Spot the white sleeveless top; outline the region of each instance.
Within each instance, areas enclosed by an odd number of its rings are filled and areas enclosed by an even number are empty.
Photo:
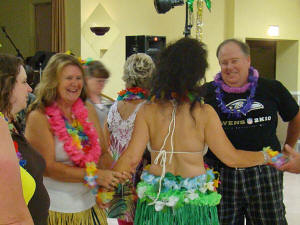
[[[110,149],[112,153],[114,161],[117,161],[123,152],[127,147],[131,138],[134,126],[136,115],[141,106],[146,102],[144,101],[142,102],[137,105],[135,109],[129,117],[125,120],[123,120],[119,112],[117,107],[118,105],[118,101],[117,101],[111,106],[107,119],[108,129],[110,133]]]
[[[50,199],[50,210],[53,211],[65,213],[75,213],[83,211],[91,208],[96,204],[95,197],[91,192],[89,188],[82,183],[66,182],[59,181],[48,177],[44,177],[44,184],[48,192]],[[58,162],[63,163],[67,165],[74,165],[67,154],[64,150],[63,145],[64,143],[55,136],[55,152],[56,156],[55,160]]]

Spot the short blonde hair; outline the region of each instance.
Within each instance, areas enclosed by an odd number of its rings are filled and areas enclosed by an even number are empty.
[[[127,87],[136,87],[136,86],[148,89],[149,87],[150,79],[155,68],[154,62],[153,61],[150,56],[144,53],[138,53],[130,56],[126,61],[124,67],[124,74],[122,78],[124,82],[125,82]]]
[[[31,111],[35,109],[39,109],[44,110],[45,107],[49,106],[54,103],[58,96],[57,92],[57,88],[59,84],[59,76],[64,68],[69,65],[73,65],[78,67],[81,71],[84,77],[84,70],[81,64],[78,59],[71,55],[59,53],[52,56],[46,66],[42,74],[42,78],[35,90],[36,100],[32,104],[29,111]],[[85,79],[83,79],[84,84],[81,93],[80,98],[85,101],[87,97],[86,90]]]

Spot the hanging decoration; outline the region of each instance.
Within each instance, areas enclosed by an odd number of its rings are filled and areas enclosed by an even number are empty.
[[[203,2],[205,1],[206,6],[209,11],[211,12],[211,0],[197,0],[197,4],[196,21],[196,39],[200,41],[202,41],[203,37],[203,4],[204,6]]]
[[[197,8],[196,25],[196,39],[200,41],[202,41],[203,37],[203,19],[202,21],[203,17],[203,0],[197,0]]]
[[[188,8],[189,6],[189,11],[193,12],[193,8],[194,0],[187,0]]]
[[[211,11],[211,0],[204,0],[209,11]]]

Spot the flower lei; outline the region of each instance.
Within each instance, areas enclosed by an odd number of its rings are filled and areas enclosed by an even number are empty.
[[[246,115],[247,113],[251,108],[255,94],[259,75],[258,76],[258,71],[252,67],[250,67],[249,72],[248,80],[249,82],[242,87],[230,87],[225,84],[221,77],[221,73],[218,73],[215,78],[213,83],[216,87],[215,94],[216,92],[216,99],[218,102],[218,106],[221,110],[222,112],[234,117],[239,118],[242,116],[240,115]],[[231,109],[227,108],[226,104],[223,100],[223,98],[224,94],[223,94],[222,90],[228,93],[241,93],[246,92],[250,87],[250,94],[247,98],[246,102],[241,109],[237,110],[238,109]]]
[[[87,162],[98,162],[99,158],[101,154],[101,149],[99,143],[98,136],[95,129],[91,123],[87,121],[88,119],[88,112],[80,98],[72,105],[72,113],[75,118],[82,129],[80,132],[84,133],[88,140],[84,139],[81,143],[77,143],[80,141],[80,137],[78,137],[79,132],[75,132],[71,129],[67,129],[66,125],[62,111],[58,107],[56,102],[50,106],[46,107],[45,111],[48,116],[48,120],[54,133],[60,140],[64,142],[64,149],[76,166],[84,168]]]
[[[166,95],[164,91],[158,92],[152,96],[150,100],[153,102],[157,99],[167,99],[169,100],[180,99],[177,93],[176,92],[172,92]],[[203,102],[202,101],[201,97],[197,96],[191,92],[187,92],[186,95],[181,98],[182,101],[192,102],[196,100],[196,101],[201,102]]]
[[[121,101],[123,100],[127,101],[134,100],[143,99],[147,98],[148,94],[149,93],[145,90],[139,87],[131,87],[133,88],[128,88],[119,92],[118,91],[118,96],[117,101]]]
[[[18,143],[15,141],[13,141],[17,157],[18,157],[19,161],[19,165],[23,167],[24,168],[27,163],[27,160],[23,159],[23,158],[21,154],[18,150]]]
[[[289,158],[285,155],[284,154],[277,151],[273,151],[268,145],[268,147],[264,147],[263,150],[264,154],[268,155],[267,156],[267,164],[274,166],[277,168],[279,168],[283,165],[289,161]]]
[[[27,160],[23,159],[22,155],[21,154],[18,150],[18,143],[15,141],[13,141],[15,150],[16,152],[17,157],[19,160],[19,165],[23,167],[23,169],[26,164],[27,164]],[[10,133],[16,132],[17,131],[15,127],[11,122],[10,124],[7,118],[6,118],[2,112],[0,112],[0,117],[4,118],[7,123],[8,123],[8,127],[10,131]]]

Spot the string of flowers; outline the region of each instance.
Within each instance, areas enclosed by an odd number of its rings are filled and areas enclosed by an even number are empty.
[[[73,105],[71,110],[74,117],[78,122],[82,128],[81,132],[85,134],[88,140],[84,139],[80,146],[76,140],[80,140],[79,136],[73,140],[72,135],[76,136],[80,133],[75,134],[75,133],[69,134],[74,130],[68,132],[62,111],[58,108],[57,103],[54,103],[50,106],[46,107],[45,111],[48,116],[48,120],[54,133],[64,144],[64,149],[76,166],[84,168],[87,162],[98,162],[99,158],[101,154],[101,150],[97,133],[95,129],[92,124],[88,120],[88,112],[83,103],[80,97]]]
[[[171,92],[166,94],[164,91],[157,91],[156,94],[152,95],[150,100],[153,102],[156,100],[162,99],[173,100],[178,100],[190,102],[199,101],[197,102],[202,102],[202,98],[199,96],[198,96],[191,92],[187,92],[185,95],[180,97],[177,92]]]
[[[274,167],[279,168],[283,165],[289,161],[289,158],[285,155],[284,154],[277,151],[273,151],[269,146],[263,148],[263,153],[264,151],[267,155],[269,159],[267,160],[269,161],[268,164],[271,165],[276,166]]]
[[[19,165],[23,167],[24,168],[27,163],[27,160],[23,159],[22,155],[18,150],[18,143],[15,141],[13,141],[15,150],[16,152],[17,157],[19,161]],[[4,118],[7,123],[8,123],[8,127],[10,131],[11,134],[17,131],[14,125],[12,124],[14,123],[10,123],[7,118],[6,118],[2,112],[0,112],[0,117]]]
[[[259,75],[257,71],[252,67],[251,66],[249,70],[248,83],[243,86],[238,88],[234,87],[230,87],[224,83],[224,82],[221,77],[221,73],[218,73],[215,78],[213,83],[216,87],[215,91],[216,95],[216,99],[218,103],[218,107],[220,108],[223,113],[228,114],[228,117],[234,116],[233,117],[239,118],[243,115],[246,115],[249,110],[251,109],[252,103],[253,103],[257,85]],[[226,104],[223,100],[224,95],[223,91],[227,92],[228,93],[242,93],[248,91],[246,90],[250,89],[250,94],[247,98],[246,102],[243,106],[243,107],[237,110],[238,109],[229,109],[226,105]]]
[[[15,141],[13,141],[17,157],[18,157],[19,161],[19,165],[23,167],[24,168],[27,163],[27,160],[23,159],[23,158],[21,154],[18,150],[18,143]]]
[[[128,100],[134,100],[143,99],[147,98],[148,94],[149,93],[145,90],[139,87],[130,87],[132,88],[128,88],[119,92],[118,91],[118,96],[117,101]]]

